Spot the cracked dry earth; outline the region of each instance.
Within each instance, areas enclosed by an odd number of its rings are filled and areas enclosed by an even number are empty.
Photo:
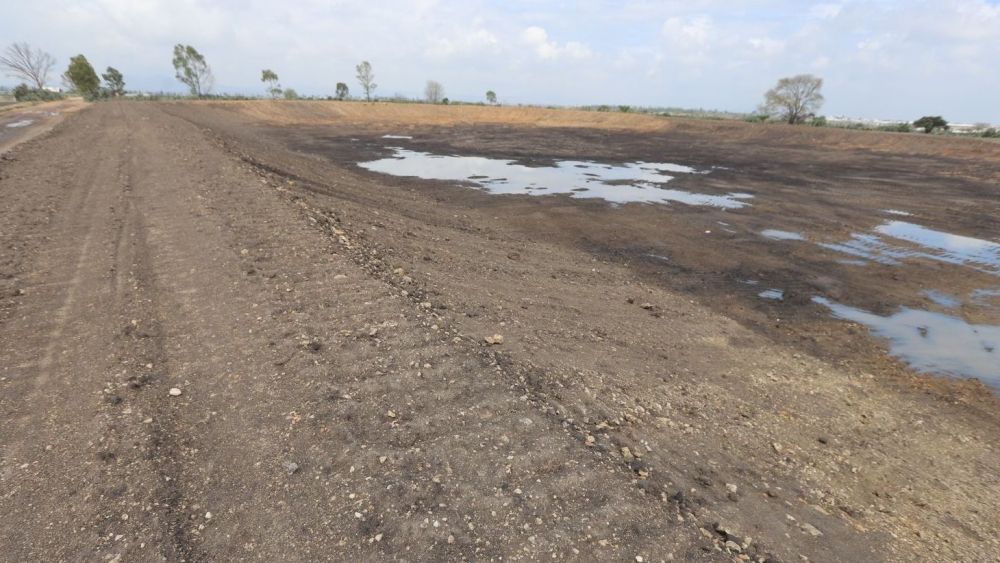
[[[645,282],[632,271],[568,246],[531,238],[484,210],[383,184],[357,170],[302,154],[261,136],[247,119],[203,105],[106,102],[87,108],[0,159],[0,561],[319,561],[328,560],[831,561],[996,560],[999,492],[994,404],[936,391],[912,390],[787,348],[675,292]]]

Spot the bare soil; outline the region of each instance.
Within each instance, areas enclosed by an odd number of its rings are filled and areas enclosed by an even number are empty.
[[[426,560],[678,560],[831,561],[996,560],[1000,497],[997,400],[982,384],[917,375],[892,358],[863,328],[833,320],[808,298],[819,294],[882,313],[917,301],[923,288],[980,289],[997,281],[930,263],[856,271],[818,250],[763,239],[761,229],[802,230],[831,241],[878,224],[882,208],[906,208],[927,225],[990,240],[1000,231],[998,144],[974,141],[650,118],[581,116],[573,112],[308,103],[99,103],[7,153],[0,162],[0,542],[3,561]],[[644,160],[727,167],[680,189],[753,192],[753,213],[681,206],[609,205],[557,197],[496,197],[455,184],[375,175],[355,164],[387,154],[384,133],[413,135],[417,149],[548,162],[554,159]],[[749,277],[789,291],[784,302],[762,302],[740,284]]]

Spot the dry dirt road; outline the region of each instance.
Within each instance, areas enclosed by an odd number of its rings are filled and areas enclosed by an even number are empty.
[[[1000,492],[996,404],[987,399],[911,387],[798,351],[623,266],[549,239],[531,239],[484,208],[462,207],[415,189],[388,189],[357,169],[295,151],[258,133],[244,118],[184,104],[104,103],[91,106],[0,157],[0,559],[6,561],[314,561],[331,560],[832,561],[997,560]]]

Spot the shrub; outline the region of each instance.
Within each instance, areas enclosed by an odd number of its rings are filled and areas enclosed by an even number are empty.
[[[1000,138],[1000,130],[991,127],[985,130],[981,133],[981,137],[986,138]]]
[[[63,97],[61,93],[36,88],[32,88],[23,83],[14,88],[13,93],[16,101],[48,101],[61,99]]]
[[[816,127],[826,127],[828,124],[827,120],[825,116],[816,116],[812,118],[807,122],[807,124]]]
[[[879,131],[899,133],[909,133],[913,132],[913,126],[909,123],[900,123],[894,124],[885,125],[878,127]]]

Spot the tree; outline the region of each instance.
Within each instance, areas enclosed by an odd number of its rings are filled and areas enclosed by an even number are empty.
[[[0,69],[4,69],[8,76],[20,78],[34,84],[36,89],[44,89],[49,74],[56,61],[52,56],[39,49],[32,49],[28,43],[12,43],[0,57]]]
[[[112,96],[117,97],[123,95],[125,91],[125,84],[123,76],[120,71],[112,67],[107,67],[106,73],[101,75],[107,86],[109,92]]]
[[[80,54],[71,58],[69,66],[63,77],[76,91],[88,99],[93,99],[99,94],[100,86],[100,80],[96,72],[84,55]]]
[[[366,100],[370,102],[372,99],[372,94],[378,85],[374,81],[375,76],[373,75],[371,64],[367,61],[363,61],[356,66],[357,78],[365,93]]]
[[[191,95],[201,97],[211,91],[214,80],[211,70],[204,57],[193,46],[178,44],[174,47],[173,56],[173,63],[176,73],[176,78],[189,87]]]
[[[438,81],[429,80],[426,84],[424,93],[425,95],[425,99],[430,103],[439,103],[444,96],[444,88]]]
[[[765,95],[765,100],[761,108],[763,112],[771,115],[778,114],[790,124],[800,123],[814,114],[823,104],[824,98],[821,92],[823,82],[821,78],[811,75],[805,74],[780,79],[775,87],[768,91]]]
[[[269,69],[264,69],[262,72],[261,81],[266,84],[266,91],[272,98],[276,99],[282,95],[282,90],[279,83],[279,78],[276,73]]]
[[[295,100],[299,98],[297,91],[291,88],[287,88],[283,91],[283,95],[286,100]]]
[[[495,92],[489,89],[486,93],[486,100],[488,104],[493,105],[497,105],[497,96]]]
[[[923,128],[925,133],[929,134],[938,128],[949,130],[949,123],[940,116],[925,116],[913,122],[913,126],[919,128]]]
[[[349,90],[348,85],[342,82],[338,82],[336,85],[336,100],[346,100],[349,96]]]

